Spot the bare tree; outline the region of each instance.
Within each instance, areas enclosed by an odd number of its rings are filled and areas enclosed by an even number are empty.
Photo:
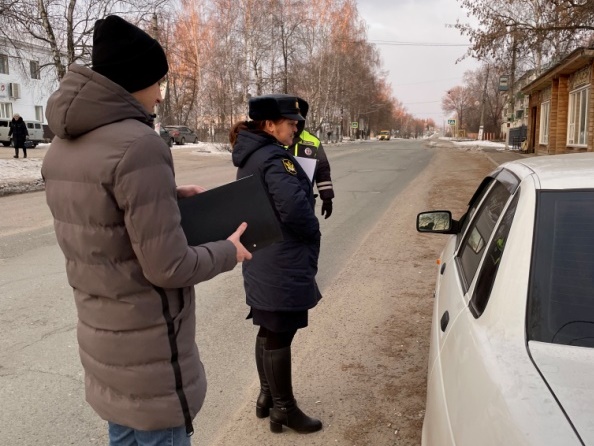
[[[15,48],[18,48],[18,43],[34,43],[49,48],[52,54],[52,66],[55,70],[57,78],[62,79],[70,63],[79,62],[86,64],[90,62],[91,42],[94,24],[96,20],[114,13],[120,14],[141,25],[145,25],[152,16],[153,11],[160,10],[168,0],[129,0],[125,2],[117,0],[69,0],[62,2],[54,0],[20,0],[12,2],[4,0],[0,5],[0,35],[15,43]]]

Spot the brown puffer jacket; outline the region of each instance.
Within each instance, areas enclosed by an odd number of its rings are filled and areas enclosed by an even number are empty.
[[[73,290],[79,318],[77,333],[81,360],[85,371],[86,400],[103,419],[140,430],[152,430],[184,426],[191,431],[191,421],[201,408],[206,390],[205,374],[195,342],[195,302],[193,285],[236,266],[236,249],[230,241],[221,241],[189,248],[180,224],[172,157],[169,148],[151,126],[151,117],[136,99],[119,85],[85,67],[72,65],[57,90],[48,100],[47,117],[50,128],[56,135],[44,159],[42,173],[45,180],[47,202],[53,215],[57,240],[65,256],[68,280]]]

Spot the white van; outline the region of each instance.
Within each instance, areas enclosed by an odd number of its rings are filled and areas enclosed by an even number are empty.
[[[25,120],[28,132],[28,140],[31,140],[34,144],[33,148],[38,144],[44,142],[44,132],[42,123],[38,121],[33,121]],[[8,136],[10,128],[10,123],[12,119],[4,118],[0,118],[0,142],[3,146],[7,147],[12,145],[11,137]]]

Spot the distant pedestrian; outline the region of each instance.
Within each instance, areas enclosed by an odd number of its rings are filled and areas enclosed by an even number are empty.
[[[162,101],[159,81],[168,73],[168,61],[161,45],[142,30],[114,15],[94,23],[92,69],[73,63],[48,101],[47,110],[48,124],[56,136],[46,154],[42,166],[47,202],[54,218],[55,235],[66,259],[66,273],[74,294],[78,316],[77,334],[80,357],[85,373],[86,401],[108,424],[110,446],[188,446],[193,432],[192,421],[202,407],[206,391],[206,377],[196,343],[196,303],[194,285],[234,268],[236,263],[252,257],[239,240],[246,226],[242,225],[226,239],[190,248],[181,226],[178,199],[204,191],[198,186],[176,186],[171,150],[153,128],[154,107]]]
[[[9,137],[12,136],[13,145],[15,150],[14,158],[19,158],[19,148],[23,149],[23,157],[27,159],[27,154],[25,144],[28,134],[27,126],[19,114],[15,114],[12,119],[9,125],[10,127],[8,135]]]

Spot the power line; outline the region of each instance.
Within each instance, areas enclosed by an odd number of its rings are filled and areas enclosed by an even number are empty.
[[[469,47],[471,44],[457,44],[453,43],[431,42],[410,42],[402,41],[380,40],[355,40],[337,39],[337,41],[348,43],[356,44],[360,44],[371,43],[379,45],[404,46],[416,46],[439,47]]]
[[[371,40],[367,41],[378,45],[405,46],[416,46],[439,47],[468,47],[471,45],[467,44],[441,43],[425,42],[404,42],[398,41],[376,40]]]
[[[421,104],[435,103],[442,102],[440,101],[428,101],[424,102],[408,102],[402,104],[404,105]]]

